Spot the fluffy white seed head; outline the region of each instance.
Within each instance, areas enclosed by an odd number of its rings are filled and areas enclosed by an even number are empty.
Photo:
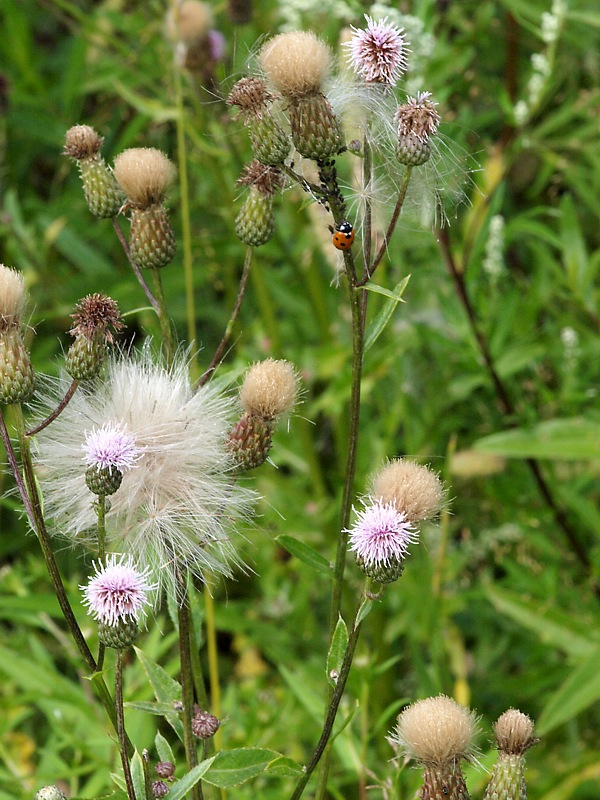
[[[96,520],[93,495],[86,487],[82,449],[87,431],[109,425],[121,425],[133,439],[140,454],[133,469],[125,471],[121,486],[111,497],[111,506],[107,516],[107,547],[113,551],[131,555],[139,569],[148,569],[152,579],[175,595],[181,588],[178,575],[190,573],[201,579],[205,570],[228,575],[241,560],[231,536],[230,523],[249,514],[253,493],[234,485],[232,458],[225,445],[236,404],[209,384],[194,393],[189,383],[186,360],[180,356],[170,369],[154,362],[147,348],[140,355],[110,358],[105,379],[77,392],[62,414],[38,436],[37,469],[49,517],[53,517],[58,531],[72,539],[93,545]],[[59,381],[43,398],[41,413],[46,416],[68,389],[69,379]]]
[[[399,715],[396,727],[390,737],[390,741],[398,746],[408,756],[427,766],[436,766],[441,767],[458,762],[461,758],[472,759],[476,754],[475,738],[478,732],[478,720],[476,714],[445,695],[438,696],[418,701],[409,706]]]
[[[494,725],[494,735],[499,750],[508,754],[521,755],[538,741],[534,735],[534,724],[529,716],[515,709],[511,708],[502,714]]]
[[[167,16],[167,31],[172,40],[182,42],[189,46],[206,37],[213,25],[213,14],[209,5],[199,0],[185,0],[170,10]]]
[[[283,96],[290,98],[304,97],[321,92],[323,83],[331,71],[332,54],[328,45],[311,32],[295,31],[279,34],[265,43],[258,56],[260,65],[268,79]]]
[[[176,173],[175,166],[163,152],[153,148],[131,148],[124,151],[116,157],[114,165],[114,174],[117,181],[132,204],[141,208],[146,208],[152,205],[162,203],[168,190],[175,178]]]
[[[23,273],[0,264],[0,331],[19,324],[19,320],[25,303],[25,285]]]
[[[405,459],[396,459],[391,461],[374,476],[372,484],[371,496],[385,503],[391,503],[400,511],[404,512],[408,520],[414,523],[429,519],[437,515],[441,509],[444,501],[444,490],[443,485],[439,477],[427,467]]]
[[[246,373],[240,392],[240,402],[245,411],[268,420],[272,420],[293,410],[298,398],[299,385],[297,373],[290,362],[283,360],[266,359],[253,365]]]

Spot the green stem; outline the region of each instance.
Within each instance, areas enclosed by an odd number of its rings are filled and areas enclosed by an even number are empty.
[[[192,675],[190,647],[191,637],[191,618],[189,600],[186,592],[178,610],[180,659],[183,711],[184,745],[188,772],[198,764],[197,746],[192,734],[191,725],[193,715],[194,699],[194,689]],[[192,800],[201,800],[202,796],[200,785],[196,784],[190,791],[189,796]]]
[[[160,268],[152,268],[154,287],[156,299],[158,303],[158,314],[161,330],[167,363],[171,364],[174,356],[175,348],[172,328],[167,309],[163,289]]]
[[[208,660],[211,706],[210,712],[221,720],[221,695],[219,675],[218,656],[218,652],[216,636],[215,609],[214,601],[210,591],[210,588],[205,581],[204,588],[204,593],[205,617]],[[222,745],[222,735],[220,727],[215,734],[214,738],[215,742],[215,747],[218,751]]]
[[[123,701],[123,652],[121,648],[116,651],[115,676],[115,705],[117,725],[117,732],[120,748],[120,752],[127,792],[129,800],[136,800],[135,790],[131,773],[129,759],[127,752],[128,748],[127,737],[125,731]]]

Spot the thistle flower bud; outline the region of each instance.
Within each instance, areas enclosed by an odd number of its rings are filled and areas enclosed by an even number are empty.
[[[260,51],[259,60],[266,77],[284,97],[290,101],[288,108],[293,143],[301,155],[319,161],[324,161],[338,154],[344,145],[341,127],[331,105],[322,91],[322,86],[331,69],[332,54],[329,47],[313,33],[296,31],[280,34],[267,42]]]
[[[236,218],[235,225],[236,234],[244,243],[253,246],[259,246],[266,243],[272,236],[274,229],[274,218],[272,205],[273,195],[284,185],[284,179],[280,170],[275,167],[267,166],[254,159],[245,167],[244,172],[237,182],[240,184],[249,186],[249,191],[244,203]]]
[[[35,796],[35,800],[67,800],[66,796],[57,786],[52,785],[43,787],[37,792]]]
[[[277,418],[293,409],[298,397],[298,377],[292,365],[288,361],[268,359],[252,366],[246,374],[240,393],[240,402],[245,412],[232,430],[229,439],[229,448],[234,455],[239,468],[245,470],[260,466],[266,459],[271,448],[273,432]]]
[[[82,446],[85,461],[88,466],[85,475],[86,486],[96,495],[106,497],[115,494],[121,485],[124,471],[134,467],[141,455],[141,451],[136,445],[134,438],[127,433],[125,426],[118,424],[109,424],[85,433],[85,442]]]
[[[422,797],[431,800],[468,800],[469,796],[460,765],[461,759],[473,760],[476,756],[475,737],[478,731],[478,721],[474,712],[463,707],[447,696],[439,696],[418,701],[408,707],[399,715],[396,728],[389,738],[391,744],[396,746],[408,756],[418,761],[424,768]]]
[[[113,649],[125,649],[131,646],[136,641],[139,631],[137,620],[133,619],[121,619],[114,625],[98,622],[98,637],[101,643],[107,647]]]
[[[122,330],[123,324],[116,301],[109,297],[101,294],[95,293],[84,298],[76,304],[72,317],[76,323],[69,332],[76,338],[67,354],[65,366],[68,373],[76,380],[89,380],[98,374],[107,353],[107,347],[114,342],[114,334]]]
[[[534,737],[534,728],[532,720],[525,714],[515,709],[509,709],[501,715],[494,726],[494,733],[498,749],[498,760],[493,769],[493,773],[484,795],[484,800],[527,800],[527,792],[525,780],[525,760],[524,755],[528,749],[537,743],[538,739]]]
[[[444,491],[442,482],[436,474],[426,467],[405,459],[397,459],[389,462],[375,475],[372,481],[372,488],[369,494],[385,503],[391,503],[399,512],[403,512],[409,522],[416,523],[429,519],[437,515],[441,509],[444,499]]]
[[[431,152],[430,138],[436,134],[441,118],[435,108],[437,104],[429,100],[431,93],[427,92],[419,92],[416,98],[408,97],[406,103],[398,107],[396,115],[398,134],[396,153],[399,161],[404,164],[412,166],[418,166],[423,164],[430,158]]]
[[[167,26],[170,37],[174,40],[182,42],[187,45],[191,45],[206,37],[213,25],[213,14],[209,5],[199,0],[183,0],[175,10],[171,10],[167,18]]]
[[[217,717],[209,713],[196,708],[191,724],[192,733],[197,737],[203,740],[210,738],[214,735],[220,726],[220,722]]]
[[[125,200],[125,195],[118,185],[113,173],[103,160],[100,151],[103,140],[91,126],[85,125],[75,125],[68,130],[65,137],[64,154],[77,161],[85,195],[86,202],[92,214],[101,218],[109,218],[117,215]]]
[[[159,780],[153,782],[151,788],[153,797],[158,799],[166,796],[169,791],[169,787],[166,782]]]
[[[175,177],[175,167],[165,154],[153,148],[130,148],[116,157],[114,169],[115,177],[127,196],[128,206],[131,212],[130,253],[133,262],[140,268],[161,268],[173,259],[176,249],[175,238],[163,203],[167,192]]]
[[[173,780],[175,772],[175,766],[172,762],[166,761],[160,761],[155,766],[155,771],[158,776],[163,779],[169,780]]]
[[[35,384],[35,377],[28,353],[22,339],[20,318],[26,301],[23,275],[17,271],[0,264],[0,404],[5,405],[24,402],[32,395]]]
[[[263,81],[258,78],[249,77],[242,79],[235,84],[226,100],[227,104],[239,107],[250,137],[254,157],[263,164],[270,165],[281,164],[289,153],[291,144],[286,134],[271,115],[269,107],[275,96],[268,92]]]

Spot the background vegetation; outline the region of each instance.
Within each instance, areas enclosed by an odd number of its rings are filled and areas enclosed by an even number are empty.
[[[357,491],[385,458],[407,454],[432,464],[450,485],[451,512],[415,546],[403,578],[391,587],[365,626],[343,706],[351,721],[336,741],[331,797],[358,798],[361,785],[396,785],[399,798],[413,797],[419,774],[407,768],[398,778],[386,735],[403,703],[444,691],[483,714],[482,763],[493,764],[488,737],[492,722],[510,705],[534,717],[541,740],[528,759],[532,800],[595,800],[600,794],[600,672],[600,437],[599,382],[600,152],[598,141],[600,15],[593,0],[570,1],[555,46],[542,39],[542,14],[551,10],[543,0],[468,3],[416,0],[400,6],[424,25],[413,42],[421,84],[438,99],[453,152],[475,154],[481,170],[464,187],[471,201],[452,211],[451,226],[435,234],[420,225],[418,213],[404,219],[376,280],[390,289],[410,273],[405,299],[366,358]],[[227,51],[209,92],[183,77],[183,106],[178,106],[172,48],[164,34],[164,1],[3,0],[0,12],[0,240],[3,262],[24,271],[32,298],[30,346],[37,371],[56,375],[60,367],[74,302],[99,290],[115,298],[126,315],[129,337],[159,334],[158,325],[132,275],[109,221],[97,221],[87,212],[76,168],[61,155],[64,133],[74,123],[92,124],[106,139],[103,152],[109,159],[128,146],[157,146],[177,159],[177,117],[185,128],[190,188],[199,370],[211,359],[233,305],[245,253],[232,225],[239,204],[235,181],[250,152],[247,137],[221,99],[244,71],[256,39],[297,21],[336,44],[343,23],[361,24],[363,5],[258,2],[251,23],[233,26],[224,3],[214,3],[216,21]],[[263,499],[244,551],[253,571],[215,587],[224,711],[223,746],[270,746],[303,763],[313,749],[322,714],[328,607],[327,583],[276,541],[281,533],[301,538],[330,560],[335,552],[346,432],[350,337],[346,293],[332,285],[336,260],[327,229],[294,189],[278,207],[276,237],[256,253],[250,287],[221,375],[234,379],[252,361],[269,355],[293,360],[304,378],[304,404],[276,440],[271,460],[253,476]],[[106,723],[77,674],[78,657],[64,632],[35,539],[28,533],[14,496],[6,493],[0,505],[0,800],[30,798],[41,785],[59,782],[73,797],[108,795],[118,762]],[[181,339],[188,337],[184,273],[179,256],[163,273],[167,300]],[[175,674],[177,664],[170,624],[159,616],[144,635],[143,649]],[[67,548],[58,554],[82,625],[91,630],[77,597],[87,569]],[[127,728],[138,749],[153,747],[156,719],[131,709]],[[285,797],[279,778],[235,788],[232,797]],[[135,659],[128,668],[128,701],[152,698],[142,666]],[[532,96],[533,54],[547,53],[549,68],[538,96]],[[345,609],[354,609],[360,578],[350,564]],[[475,770],[468,777],[475,796],[486,775]],[[181,220],[175,191],[172,219],[179,241]],[[519,100],[530,104],[517,126],[513,109]],[[374,317],[386,298],[371,294]]]

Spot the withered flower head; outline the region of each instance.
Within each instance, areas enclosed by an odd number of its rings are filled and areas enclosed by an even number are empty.
[[[277,167],[264,165],[256,159],[245,165],[242,175],[237,181],[238,184],[253,187],[263,195],[271,197],[280,189],[285,185],[285,179],[283,173]]]
[[[75,323],[69,332],[74,336],[82,336],[89,340],[101,338],[107,343],[114,343],[114,334],[120,332],[124,327],[116,301],[110,297],[99,293],[94,293],[83,298],[76,305],[72,317]]]
[[[422,142],[426,141],[437,132],[441,118],[435,107],[437,104],[430,100],[431,92],[419,92],[416,98],[408,97],[406,103],[398,107],[397,113],[398,135],[403,136],[413,135]]]
[[[252,77],[246,77],[238,81],[233,87],[226,101],[227,104],[236,106],[240,108],[240,113],[246,116],[259,116],[267,110],[267,103],[272,102],[276,97],[267,90],[265,83],[260,78]]]
[[[95,156],[99,151],[104,140],[90,125],[75,125],[68,130],[65,136],[64,154],[76,160],[80,160]]]

